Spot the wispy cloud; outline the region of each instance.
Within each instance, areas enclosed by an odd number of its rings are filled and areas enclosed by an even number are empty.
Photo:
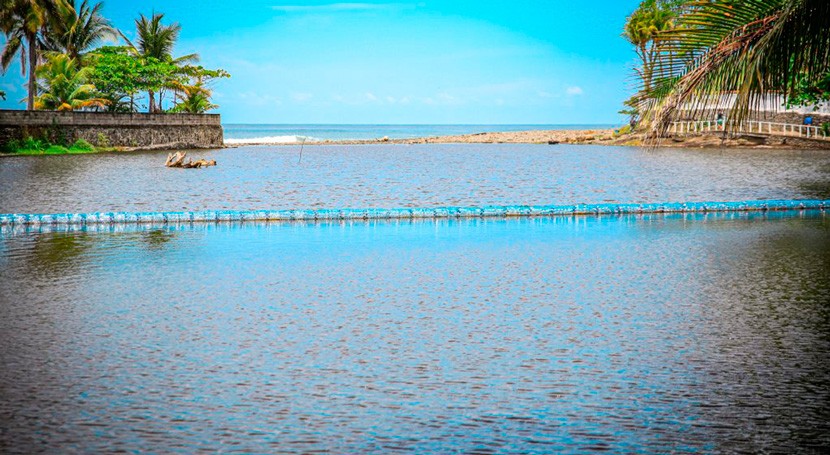
[[[300,103],[305,102],[313,98],[313,94],[309,93],[301,92],[295,92],[291,94],[291,98],[295,101]]]
[[[583,90],[581,87],[577,86],[571,86],[566,89],[566,94],[569,95],[581,95],[583,94]]]
[[[330,4],[310,5],[275,5],[270,8],[276,11],[286,13],[325,13],[348,12],[388,11],[408,10],[415,9],[425,5],[422,3],[328,3]]]

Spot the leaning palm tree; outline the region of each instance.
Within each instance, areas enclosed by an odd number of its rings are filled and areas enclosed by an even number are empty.
[[[49,33],[44,36],[44,49],[64,53],[79,62],[84,54],[94,48],[102,41],[109,39],[114,40],[118,38],[118,32],[101,13],[103,1],[90,6],[89,0],[83,0],[80,4],[76,4],[76,0],[65,0],[65,4],[59,8],[49,25]]]
[[[135,46],[126,37],[122,36],[135,51],[143,58],[152,58],[164,62],[172,63],[177,65],[199,60],[198,54],[190,54],[177,58],[172,58],[173,50],[181,29],[178,23],[167,25],[161,24],[164,14],[154,12],[150,18],[140,15],[136,22],[137,40]],[[155,112],[157,108],[155,100],[155,94],[153,90],[148,90],[149,112]],[[159,101],[159,109],[161,104]]]
[[[830,0],[695,0],[689,2],[687,12],[680,17],[678,29],[661,34],[659,38],[659,62],[656,66],[655,81],[660,90],[652,89],[645,107],[645,116],[655,137],[664,134],[672,121],[683,111],[699,112],[714,102],[720,102],[725,92],[734,92],[735,98],[728,111],[734,127],[767,99],[769,94],[782,94],[788,98],[796,92],[798,83],[817,82],[830,71]]]
[[[39,83],[39,89],[41,93],[35,100],[35,107],[39,109],[63,111],[69,111],[93,107],[104,108],[108,101],[97,95],[94,85],[88,83],[89,76],[93,69],[89,67],[81,68],[76,60],[65,54],[57,53],[46,53],[46,62],[37,68],[36,73]]]
[[[49,22],[57,13],[64,0],[0,0],[0,29],[7,38],[0,59],[0,67],[4,73],[18,53],[23,74],[28,71],[28,86],[27,109],[30,110],[34,109],[34,99],[36,95],[36,81],[35,72],[38,62],[39,41],[43,35]]]

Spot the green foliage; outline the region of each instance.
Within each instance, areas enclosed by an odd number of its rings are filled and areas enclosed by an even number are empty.
[[[108,20],[102,16],[101,11],[104,4],[100,2],[90,6],[89,0],[84,0],[77,4],[75,0],[63,2],[57,2],[57,9],[49,24],[49,33],[45,34],[43,42],[46,50],[63,53],[76,60],[80,60],[84,54],[92,49],[101,41],[109,38],[114,39],[118,37],[118,33]]]
[[[46,34],[48,24],[57,14],[58,2],[51,0],[3,0],[0,4],[0,30],[5,36],[5,41],[0,60],[0,67],[4,73],[16,56],[20,57],[21,70],[28,73],[28,86],[27,107],[28,111],[34,109],[34,100],[37,90],[34,71],[37,64],[40,43]]]
[[[169,77],[166,68],[159,66],[167,64],[178,67],[189,62],[197,61],[199,57],[195,53],[176,58],[172,56],[174,45],[178,38],[181,28],[177,22],[167,26],[161,23],[164,15],[159,13],[154,13],[150,19],[141,14],[135,22],[138,38],[137,45],[134,45],[127,40],[130,45],[146,64],[151,66],[150,72],[156,76],[156,81],[160,81],[160,84],[148,86],[147,90],[149,103],[148,112],[161,111],[163,93],[162,89],[177,81]],[[159,91],[159,99],[157,106],[155,95]]]
[[[48,147],[48,143],[42,140],[34,138],[30,136],[26,136],[28,137],[24,138],[20,145],[20,149],[33,150],[43,150]]]
[[[133,49],[128,47],[102,47],[87,59],[92,68],[90,79],[103,98],[108,100],[113,111],[135,111],[135,105],[127,102],[141,92],[148,91],[157,91],[180,79],[179,68],[171,62],[164,62],[152,57],[140,58],[136,55]]]
[[[99,132],[96,139],[96,143],[98,147],[107,148],[105,147],[110,147],[110,142],[108,137],[103,133]]]
[[[7,143],[4,149],[4,152],[9,153],[38,154],[43,152],[50,145],[48,142],[28,136],[20,140],[12,140]]]
[[[173,84],[172,88],[177,91],[176,98],[177,104],[170,112],[204,113],[209,110],[219,107],[209,101],[213,92],[208,88],[209,83],[214,79],[230,77],[229,73],[221,69],[215,70],[209,70],[199,66],[184,66],[181,71],[188,79],[187,83],[179,83]]]
[[[13,140],[8,142],[2,152],[26,155],[46,155],[77,154],[94,153],[102,150],[93,146],[87,141],[80,139],[68,147],[59,144],[55,144],[48,141],[27,136],[21,140]]]
[[[615,136],[619,136],[626,135],[632,133],[632,127],[629,125],[625,125],[617,130]]]
[[[655,62],[658,57],[658,51],[654,41],[660,33],[673,29],[683,2],[676,0],[643,0],[638,7],[627,19],[622,36],[633,45],[642,64],[634,69],[646,90],[650,89],[652,82]]]
[[[801,106],[812,106],[816,110],[830,101],[830,71],[821,79],[810,82],[808,78],[798,75],[793,94],[787,100],[786,107]]]
[[[87,83],[92,68],[80,68],[77,62],[66,54],[48,53],[46,57],[46,62],[37,68],[37,73],[41,94],[35,99],[35,108],[48,110],[69,111],[91,107],[104,107],[108,101],[97,96],[94,85]]]
[[[92,144],[87,141],[83,139],[78,139],[72,144],[71,148],[76,150],[83,151],[91,151],[95,150],[95,148]]]
[[[822,132],[823,132],[825,136],[830,136],[830,122],[823,122],[821,126]]]
[[[682,110],[696,111],[721,100],[725,92],[735,93],[735,104],[726,114],[736,126],[747,116],[752,108],[761,104],[768,94],[784,94],[787,99],[797,98],[801,82],[806,87],[816,86],[830,71],[830,3],[826,0],[691,0],[679,19],[677,29],[658,34],[654,79],[668,88],[660,93],[644,90],[643,96],[648,98],[647,114],[653,133],[660,135]]]
[[[19,56],[23,72],[29,71],[29,109],[73,110],[91,108],[120,112],[138,111],[135,100],[143,93],[147,93],[149,112],[159,112],[165,95],[173,92],[175,104],[183,104],[175,111],[202,112],[217,107],[210,103],[210,91],[206,88],[210,80],[229,76],[226,71],[187,65],[198,60],[197,53],[174,58],[173,51],[181,29],[178,23],[162,24],[164,14],[154,13],[149,17],[141,15],[135,20],[137,39],[135,46],[102,15],[103,4],[94,0],[0,0],[0,30],[5,36],[0,62],[3,73],[15,58]],[[107,46],[94,49],[103,39],[118,36],[125,40],[128,46]],[[0,90],[0,99],[5,99],[5,93]]]
[[[53,155],[63,154],[67,154],[69,153],[69,149],[63,146],[57,145],[51,145],[43,152],[44,154]]]

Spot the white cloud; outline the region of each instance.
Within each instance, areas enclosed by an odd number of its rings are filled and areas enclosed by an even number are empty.
[[[278,97],[273,95],[260,93],[253,91],[248,91],[246,92],[241,92],[236,95],[237,99],[243,100],[246,104],[254,106],[281,105],[283,101]],[[228,98],[223,95],[221,98]],[[216,97],[217,93],[214,94]]]
[[[583,90],[581,87],[577,86],[571,86],[566,89],[566,93],[569,95],[581,95],[583,94]]]
[[[369,92],[365,94],[366,98],[370,101],[376,101],[378,100],[377,96],[370,92]]]
[[[298,102],[302,102],[307,101],[313,97],[313,95],[309,93],[296,92],[291,95],[293,100]]]

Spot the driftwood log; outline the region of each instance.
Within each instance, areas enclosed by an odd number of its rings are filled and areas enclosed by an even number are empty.
[[[199,168],[217,165],[215,160],[210,160],[200,159],[196,161],[190,160],[187,162],[184,161],[188,152],[183,151],[169,154],[165,163],[165,167],[184,168]]]

